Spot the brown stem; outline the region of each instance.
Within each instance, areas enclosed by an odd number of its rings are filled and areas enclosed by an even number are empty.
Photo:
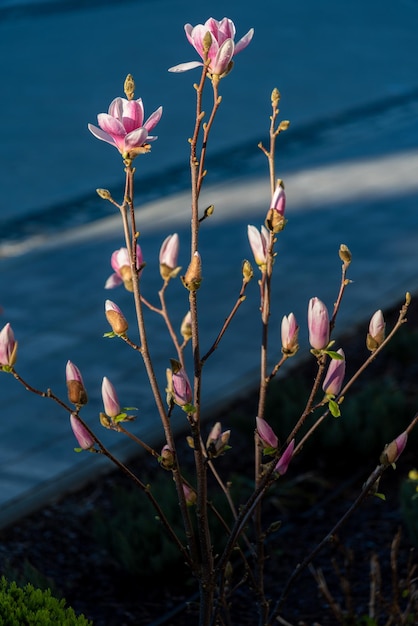
[[[233,307],[230,313],[226,319],[219,333],[211,347],[205,355],[201,359],[201,363],[203,366],[206,361],[217,348],[220,342],[231,322],[245,298],[244,292],[248,283],[247,281],[243,280],[242,286],[238,297],[236,302]]]
[[[155,373],[149,350],[141,299],[140,286],[136,261],[136,233],[132,232],[131,240],[127,212],[127,205],[129,206],[131,217],[134,212],[133,195],[133,184],[134,170],[128,163],[125,170],[126,174],[126,199],[121,212],[126,244],[131,262],[131,268],[134,300],[141,348],[141,353],[157,409],[162,423],[167,444],[174,455],[175,463],[173,470],[173,476],[179,501],[180,508],[188,544],[191,548],[192,562],[197,563],[197,547],[184,492],[183,485],[177,459],[175,442],[169,418],[166,411]],[[135,228],[135,222],[131,220],[132,227]]]
[[[23,385],[27,391],[44,398],[50,398],[63,408],[70,413],[76,413],[76,410],[70,407],[65,403],[49,389],[47,391],[43,391],[39,390],[32,386],[28,383],[18,374],[14,368],[11,368],[10,372],[11,372],[15,379]]]

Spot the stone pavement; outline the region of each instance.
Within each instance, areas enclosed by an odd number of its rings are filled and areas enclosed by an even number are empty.
[[[317,116],[332,123],[307,122],[279,145],[279,173],[285,180],[288,200],[286,229],[279,238],[270,344],[280,350],[280,318],[292,310],[304,328],[309,297],[318,296],[331,308],[336,296],[340,274],[338,246],[345,242],[354,253],[350,277],[354,281],[347,291],[337,331],[341,331],[402,298],[406,290],[418,292],[418,110],[417,85],[411,82],[402,97],[382,97],[380,106],[352,106],[352,114]],[[116,454],[129,455],[133,448],[119,435],[100,431],[97,416],[101,408],[100,387],[104,374],[114,382],[122,405],[139,407],[135,430],[158,446],[163,443],[161,429],[152,403],[142,365],[124,343],[101,338],[108,328],[103,311],[105,298],[110,297],[122,308],[134,329],[130,296],[123,289],[107,292],[102,287],[111,270],[109,260],[113,250],[123,245],[118,217],[110,217],[78,228],[46,234],[22,245],[4,241],[0,262],[2,322],[10,321],[19,342],[18,371],[33,386],[65,396],[65,364],[69,358],[81,369],[91,400],[81,413]],[[67,415],[50,400],[38,398],[27,392],[7,374],[0,375],[1,420],[0,431],[0,527],[69,489],[76,487],[108,468],[108,462],[90,454],[76,454]],[[261,225],[270,199],[264,161],[245,144],[245,151],[228,152],[234,176],[206,186],[200,205],[215,203],[215,214],[202,229],[201,246],[204,280],[199,294],[202,317],[202,346],[209,347],[234,303],[240,286],[242,259],[251,257],[246,235],[247,223]],[[210,419],[217,405],[254,384],[259,334],[257,285],[255,280],[229,332],[207,364],[205,374],[206,416]],[[141,279],[145,296],[155,303],[160,283],[157,260],[159,246],[168,233],[178,231],[181,239],[180,264],[188,264],[188,192],[181,191],[142,206],[137,222],[147,266]],[[174,355],[167,348],[165,328],[158,317],[147,314],[151,350],[162,385],[169,358]],[[169,289],[168,303],[176,327],[187,310],[187,294],[177,280]],[[172,417],[174,428],[182,428],[185,416],[179,409]],[[307,353],[306,332],[301,332],[301,352]],[[100,150],[112,152],[112,148],[99,144]],[[138,183],[138,202],[142,190]]]

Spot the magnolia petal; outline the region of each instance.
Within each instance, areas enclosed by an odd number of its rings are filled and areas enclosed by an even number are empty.
[[[241,51],[248,46],[252,39],[254,34],[254,28],[252,28],[236,43],[235,48],[235,54],[237,54]]]
[[[226,39],[219,49],[213,62],[210,66],[210,68],[213,74],[223,74],[226,70],[231,60],[234,55],[234,51],[235,47],[232,39]]]
[[[98,122],[101,129],[105,132],[109,134],[115,139],[117,137],[124,137],[126,134],[125,128],[124,128],[122,123],[117,119],[106,113],[102,113],[98,115]]]
[[[119,274],[120,268],[124,266],[130,266],[130,260],[127,248],[123,247],[113,252],[111,258],[111,265],[115,272]]]
[[[200,66],[204,66],[202,62],[198,62],[194,61],[192,62],[188,62],[179,64],[168,69],[169,72],[173,72],[178,73],[188,71],[192,69],[194,69]]]
[[[114,273],[107,279],[104,288],[107,289],[112,289],[121,285],[123,281],[121,280],[123,279],[118,276],[118,274]]]
[[[162,105],[159,108],[150,115],[143,125],[143,127],[147,129],[149,133],[157,124],[160,120],[162,115],[163,109]]]
[[[222,45],[223,41],[229,38],[234,40],[236,32],[235,26],[233,21],[228,18],[224,17],[218,24],[218,42]]]
[[[129,133],[143,126],[144,113],[144,109],[142,104],[142,100],[135,101],[131,101],[125,100],[123,103],[122,120],[121,120],[126,132]]]
[[[91,133],[98,139],[106,142],[114,146],[116,146],[116,144],[114,140],[109,134],[97,127],[91,124],[88,124],[88,128]]]
[[[125,136],[125,149],[134,148],[138,147],[146,143],[148,134],[147,129],[142,127],[134,130]]]

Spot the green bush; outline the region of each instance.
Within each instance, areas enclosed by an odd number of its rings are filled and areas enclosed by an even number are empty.
[[[48,626],[53,624],[63,626],[91,626],[92,622],[86,619],[83,615],[77,616],[72,608],[65,606],[65,600],[59,600],[51,595],[51,590],[36,589],[30,584],[20,588],[15,582],[9,582],[3,576],[0,580],[0,626]]]

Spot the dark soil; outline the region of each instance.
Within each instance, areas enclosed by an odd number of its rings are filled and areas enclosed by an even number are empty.
[[[77,493],[71,494],[0,532],[0,571],[22,582],[29,580],[39,586],[51,585],[55,593],[63,596],[74,609],[92,619],[95,626],[153,625],[180,626],[197,625],[197,601],[194,584],[184,566],[167,552],[155,519],[142,531],[138,545],[127,548],[128,556],[122,554],[124,544],[114,541],[116,534],[129,535],[132,521],[120,521],[110,528],[105,522],[117,521],[121,509],[128,507],[135,518],[140,516],[123,494],[132,487],[127,478],[116,471]],[[266,545],[266,588],[273,605],[296,566],[330,530],[354,500],[368,474],[379,462],[374,450],[362,457],[361,446],[341,446],[345,461],[337,463],[322,441],[292,462],[288,474],[273,487],[265,502],[265,529],[274,521],[281,521],[281,530],[270,535]],[[321,569],[335,601],[348,610],[350,601],[357,617],[367,614],[370,592],[370,559],[374,553],[379,556],[382,582],[381,600],[390,604],[393,593],[390,546],[399,528],[403,530],[398,560],[400,579],[405,579],[411,544],[400,512],[399,489],[409,470],[418,466],[416,447],[410,444],[397,465],[396,473],[390,468],[383,477],[379,489],[387,498],[369,497],[313,561],[316,570]],[[232,475],[244,495],[251,478],[252,436],[257,394],[251,393],[225,408],[214,421],[234,425],[231,440],[232,449],[217,461],[217,468],[223,477]],[[418,336],[418,308],[414,300],[408,316],[409,324],[401,329],[397,350],[388,350],[366,373],[363,384],[373,381],[398,380],[397,389],[406,400],[410,419],[416,412],[418,360],[408,357],[408,348]],[[295,583],[282,612],[281,624],[329,626],[340,623],[330,610],[329,604],[319,592],[311,570],[306,569]],[[239,626],[259,624],[251,587],[246,583],[237,588],[233,598],[232,625]],[[364,341],[367,324],[360,331],[340,340],[353,370],[367,357]],[[156,472],[169,480],[170,474],[159,469],[154,460],[141,457],[129,464],[135,473],[153,483]],[[315,371],[312,361],[298,368],[298,379],[310,385]],[[181,436],[179,440],[180,458],[192,459],[192,453]],[[231,585],[237,585],[243,573],[235,565]],[[390,328],[400,306],[384,315]],[[150,548],[152,532],[157,527],[157,545]],[[401,431],[399,415],[393,415],[397,435]],[[410,624],[418,624],[418,613],[410,612]],[[141,548],[142,556],[129,560]],[[361,440],[363,432],[353,433]],[[144,499],[139,494],[140,509]],[[347,620],[346,624],[361,623]]]

